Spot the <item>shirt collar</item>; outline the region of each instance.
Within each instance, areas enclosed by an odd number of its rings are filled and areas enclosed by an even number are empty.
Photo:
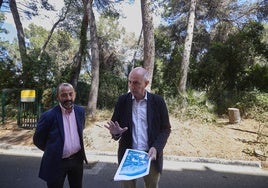
[[[145,95],[143,99],[141,100],[147,100],[148,99],[147,96],[147,91],[145,89]],[[132,94],[132,100],[136,99],[135,98]]]

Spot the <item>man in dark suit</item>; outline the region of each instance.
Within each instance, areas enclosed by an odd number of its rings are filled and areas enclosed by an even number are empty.
[[[43,113],[38,121],[33,140],[34,144],[40,149],[44,151],[39,172],[39,177],[47,182],[47,188],[62,188],[67,175],[70,187],[71,188],[82,188],[83,166],[83,161],[87,162],[83,142],[83,131],[85,124],[85,109],[80,106],[74,105],[76,94],[72,85],[68,83],[62,83],[58,85],[57,92],[57,98],[60,104]]]
[[[135,67],[130,73],[128,79],[128,84],[130,92],[120,96],[116,104],[112,118],[105,126],[110,132],[114,140],[119,140],[118,157],[118,163],[120,163],[127,148],[147,151],[152,160],[150,171],[148,175],[144,177],[145,188],[157,188],[163,166],[163,150],[171,131],[171,124],[170,126],[168,111],[164,99],[160,96],[149,92],[145,89],[149,82],[148,77],[148,73],[143,67]],[[131,180],[129,181],[122,181],[122,187],[127,188],[136,188],[136,180]]]

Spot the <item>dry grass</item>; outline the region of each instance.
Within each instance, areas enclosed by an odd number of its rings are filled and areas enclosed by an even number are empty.
[[[268,127],[267,123],[263,123],[250,119],[243,119],[239,124],[229,124],[227,118],[216,119],[216,122],[212,123],[205,123],[195,120],[181,120],[170,116],[172,131],[164,151],[166,155],[188,156],[195,157],[207,157],[237,160],[266,160],[268,153]],[[84,131],[84,137],[85,145],[87,150],[92,150],[116,152],[118,144],[117,141],[112,140],[108,131],[104,126],[111,117],[111,112],[107,111],[108,112],[103,111],[102,113],[98,113],[98,117],[93,120],[91,119],[87,119],[87,125]],[[18,127],[14,121],[12,121],[0,126],[0,143],[3,143],[19,145],[28,145],[33,146],[32,141],[32,136],[35,130],[27,130]]]
[[[229,124],[229,119],[218,119],[213,123],[202,123],[194,120],[182,121],[176,118],[172,117],[170,119],[172,127],[172,131],[164,151],[166,155],[190,156],[193,157],[212,157],[236,160],[265,160],[268,153],[268,126],[264,124],[251,119],[243,119],[240,123],[234,124]],[[108,131],[104,126],[109,119],[108,116],[104,119],[88,123],[91,125],[85,130],[85,142],[88,149],[90,150],[109,151],[116,152],[118,143],[112,139]]]

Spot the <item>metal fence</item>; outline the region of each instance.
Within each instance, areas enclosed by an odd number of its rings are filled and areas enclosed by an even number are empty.
[[[41,113],[41,97],[40,93],[36,90],[32,89],[2,89],[2,93],[1,102],[2,110],[1,114],[2,118],[2,124],[4,124],[6,119],[9,118],[17,119],[17,123],[19,127],[26,128],[35,128],[37,123],[37,121]]]

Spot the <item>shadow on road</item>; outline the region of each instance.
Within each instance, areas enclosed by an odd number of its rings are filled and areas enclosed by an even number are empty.
[[[212,170],[209,166],[204,166],[203,170],[197,169],[187,169],[187,163],[183,163],[185,167],[178,166],[177,169],[175,162],[172,170],[165,169],[161,177],[159,187],[166,188],[164,187],[173,188],[254,188],[267,188],[268,182],[268,173],[262,175],[250,174],[244,172],[238,173]],[[38,178],[38,172],[41,159],[40,157],[19,156],[11,155],[6,155],[0,154],[0,188],[23,188],[36,187],[41,188],[46,186],[45,182]],[[92,188],[118,188],[121,183],[113,181],[113,177],[116,171],[117,165],[116,163],[99,162],[97,163],[92,163],[84,169],[83,187]],[[139,179],[137,184],[137,188],[142,188],[143,180]],[[65,187],[68,187],[66,182]]]

